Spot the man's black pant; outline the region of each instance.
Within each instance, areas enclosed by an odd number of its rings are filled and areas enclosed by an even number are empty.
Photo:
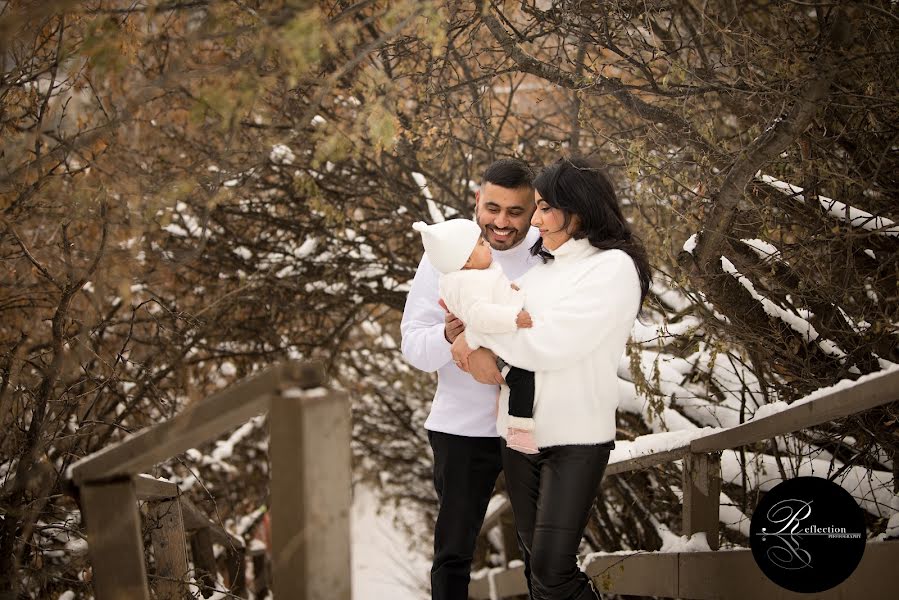
[[[431,572],[432,600],[467,600],[471,566],[477,537],[502,464],[499,437],[468,437],[430,431],[428,435],[434,456],[434,483],[439,503],[438,515],[434,535],[434,558]]]
[[[543,448],[537,454],[529,455],[503,447],[503,465],[508,492],[514,515],[519,541],[524,557],[525,571],[532,600],[593,600],[599,598],[587,576],[577,566],[577,553],[589,515],[614,443],[610,442],[602,445],[568,445]]]

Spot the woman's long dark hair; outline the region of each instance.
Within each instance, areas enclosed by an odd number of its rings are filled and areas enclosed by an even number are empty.
[[[590,160],[582,157],[561,158],[555,163],[544,168],[534,181],[534,187],[547,204],[562,211],[564,216],[564,228],[567,229],[574,214],[579,217],[580,225],[572,235],[574,239],[587,238],[592,246],[602,250],[618,249],[627,253],[633,261],[638,273],[641,289],[641,305],[651,286],[651,272],[645,249],[642,243],[632,232],[621,211],[614,188],[605,170]],[[541,238],[531,248],[532,254],[541,256],[546,261],[553,257],[542,246]]]

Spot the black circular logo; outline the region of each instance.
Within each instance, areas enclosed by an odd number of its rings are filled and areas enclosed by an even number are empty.
[[[764,574],[776,584],[791,591],[803,593],[817,593],[833,588],[851,575],[861,560],[865,547],[866,538],[863,512],[850,494],[838,485],[826,479],[815,477],[798,477],[781,483],[769,491],[759,503],[751,519],[750,544],[755,561]]]

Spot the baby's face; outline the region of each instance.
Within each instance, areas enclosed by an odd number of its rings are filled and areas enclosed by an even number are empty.
[[[492,262],[492,256],[489,244],[482,236],[478,241],[463,269],[477,269],[481,270],[489,268]]]

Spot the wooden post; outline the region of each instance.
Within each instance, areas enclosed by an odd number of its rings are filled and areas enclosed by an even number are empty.
[[[88,545],[93,572],[93,587],[97,600],[149,600],[138,503],[132,478],[128,477],[104,482],[86,481],[81,487],[81,501],[89,544]]]
[[[709,547],[713,550],[718,550],[720,489],[721,485],[720,452],[713,453],[687,454],[683,461],[683,535],[690,535],[700,532],[706,532]]]
[[[157,596],[160,600],[182,600],[190,595],[187,584],[188,567],[187,552],[181,507],[180,502],[176,499],[153,501],[149,502],[149,515],[152,520],[151,538],[154,550],[156,573],[160,578],[155,585]]]
[[[204,598],[208,598],[213,595],[216,582],[217,566],[214,552],[211,532],[209,526],[196,530],[191,537],[191,551],[196,572],[196,578],[200,591]]]
[[[241,598],[246,598],[247,594],[245,565],[246,555],[244,547],[233,547],[226,550],[226,562],[228,578],[228,585],[232,594]]]
[[[346,394],[319,389],[306,391],[292,390],[273,400],[269,414],[270,440],[272,521],[272,568],[274,597],[296,600],[351,600],[349,520],[351,489],[350,409]]]
[[[256,598],[264,598],[268,595],[270,578],[270,565],[268,560],[266,551],[261,549],[251,550],[250,553],[252,560],[254,577],[253,584],[253,591]]]

